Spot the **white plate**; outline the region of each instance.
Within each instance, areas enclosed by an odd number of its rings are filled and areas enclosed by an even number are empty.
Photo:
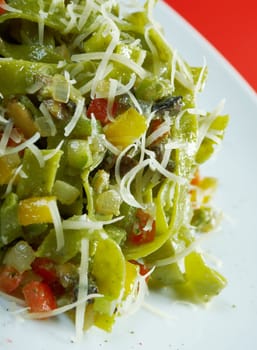
[[[152,296],[146,302],[164,312],[171,317],[162,317],[144,309],[132,316],[119,319],[111,335],[94,328],[86,334],[81,344],[70,344],[74,333],[74,325],[65,318],[46,321],[22,321],[9,316],[4,310],[0,308],[0,350],[20,350],[24,349],[51,350],[83,349],[92,350],[128,350],[132,349],[211,350],[252,350],[257,348],[257,234],[257,159],[256,155],[257,145],[257,104],[255,93],[231,66],[190,26],[164,3],[158,3],[156,17],[163,24],[167,37],[175,48],[193,65],[201,65],[205,56],[209,69],[209,78],[200,104],[207,109],[213,109],[222,98],[226,97],[225,111],[231,115],[231,120],[222,150],[215,159],[210,162],[205,170],[208,174],[217,176],[221,182],[215,202],[223,209],[228,219],[224,221],[221,232],[210,237],[204,248],[210,253],[222,259],[223,265],[219,270],[228,278],[228,287],[206,308],[178,304],[164,297]]]

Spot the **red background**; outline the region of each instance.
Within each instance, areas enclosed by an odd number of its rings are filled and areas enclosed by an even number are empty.
[[[213,1],[203,0],[166,0],[173,8],[189,22],[210,42],[220,51],[223,55],[238,71],[257,92],[257,0],[217,0]]]

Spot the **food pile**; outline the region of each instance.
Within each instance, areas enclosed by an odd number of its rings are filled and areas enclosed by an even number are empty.
[[[0,294],[25,306],[24,317],[35,318],[46,318],[66,312],[74,319],[78,334],[93,325],[110,332],[117,317],[140,306],[147,289],[171,288],[178,298],[198,303],[207,302],[221,291],[226,283],[224,277],[207,265],[202,255],[196,248],[197,240],[216,227],[220,220],[220,213],[213,208],[211,200],[217,185],[216,178],[201,176],[200,166],[208,160],[222,141],[228,120],[219,107],[208,113],[197,106],[197,96],[203,88],[207,75],[207,67],[190,67],[166,41],[161,27],[153,18],[154,1],[149,1],[135,9],[120,5],[120,1],[86,0],[69,1],[59,0],[7,0],[0,2],[0,253]]]

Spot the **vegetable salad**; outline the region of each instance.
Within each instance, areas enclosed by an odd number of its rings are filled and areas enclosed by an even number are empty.
[[[139,307],[147,289],[171,288],[177,298],[197,303],[207,302],[224,288],[226,280],[219,272],[208,266],[196,245],[199,239],[217,226],[222,215],[210,204],[218,182],[214,177],[202,177],[199,167],[210,158],[222,141],[229,117],[221,114],[222,105],[208,113],[198,106],[197,97],[203,88],[207,77],[207,67],[190,67],[167,42],[162,29],[153,16],[155,1],[150,0],[135,8],[117,1],[89,0],[6,0],[0,2],[0,260],[0,290],[3,297],[12,299],[24,308],[24,317],[37,319],[55,316],[65,312],[75,321],[77,336],[93,325],[110,332],[116,318]]]

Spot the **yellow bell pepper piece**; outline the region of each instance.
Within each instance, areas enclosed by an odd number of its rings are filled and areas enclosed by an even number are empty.
[[[31,113],[24,105],[17,101],[13,100],[14,101],[10,101],[7,105],[7,114],[9,118],[13,119],[14,123],[17,128],[21,129],[26,138],[30,138],[31,137],[37,132],[37,128],[35,123],[32,117]]]
[[[50,196],[46,197],[33,197],[22,200],[19,202],[18,211],[18,218],[20,225],[24,226],[34,224],[48,223],[52,223],[54,221],[53,220],[49,206],[49,203],[56,200],[57,199],[53,196]]]
[[[146,131],[147,127],[146,118],[135,110],[134,108],[129,108],[128,110],[121,114],[112,122],[106,125],[104,129],[104,132],[107,139],[110,142],[115,146],[121,149],[123,149],[134,142]]]
[[[12,155],[8,155],[0,157],[0,185],[8,184],[13,175],[15,170],[20,163],[20,159],[18,155],[16,154],[10,154]]]

